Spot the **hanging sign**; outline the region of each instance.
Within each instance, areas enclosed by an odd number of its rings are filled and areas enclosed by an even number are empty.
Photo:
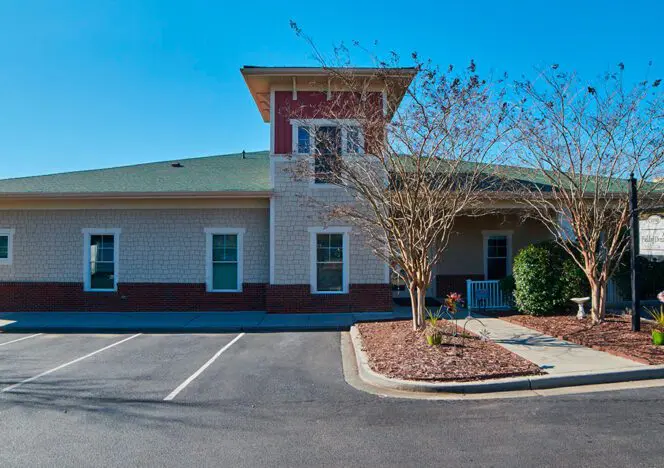
[[[639,255],[651,257],[664,257],[664,218],[657,215],[652,215],[647,218],[639,220]]]

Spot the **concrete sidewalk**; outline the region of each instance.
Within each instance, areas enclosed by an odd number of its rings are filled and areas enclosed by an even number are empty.
[[[483,316],[473,313],[473,317],[479,319],[468,321],[467,329],[479,335],[483,328],[489,332],[489,338],[512,352],[538,365],[550,375],[563,374],[578,372],[600,372],[618,369],[648,367],[647,365],[558,339],[527,328],[500,319]],[[459,320],[459,324],[463,326],[465,318]]]
[[[141,313],[109,312],[22,312],[0,313],[0,332],[27,333],[118,333],[139,332],[162,333],[211,333],[234,332],[319,331],[340,331],[347,330],[355,323],[366,321],[395,320],[410,317],[410,311],[396,310],[392,312],[378,313],[330,313],[308,314],[269,314],[262,312],[148,312]]]

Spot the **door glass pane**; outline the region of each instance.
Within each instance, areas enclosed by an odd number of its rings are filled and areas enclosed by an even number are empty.
[[[238,289],[237,280],[237,263],[213,263],[213,290],[234,290]]]
[[[507,257],[507,241],[506,237],[492,237],[488,239],[488,257]]]
[[[343,263],[317,263],[317,290],[322,292],[343,291]]]
[[[3,259],[7,259],[8,257],[8,236],[0,236],[0,258]]]
[[[504,278],[507,274],[507,262],[506,258],[488,258],[487,261],[487,272],[488,280],[498,280]]]
[[[492,280],[501,279],[508,275],[507,266],[507,249],[508,241],[506,236],[492,236],[487,239],[487,279]]]

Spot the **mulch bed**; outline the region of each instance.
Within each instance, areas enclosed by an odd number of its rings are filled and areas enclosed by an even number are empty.
[[[594,326],[589,318],[580,321],[574,316],[555,316],[537,317],[526,315],[513,315],[502,319],[564,340],[646,364],[664,364],[664,347],[651,345],[651,331],[653,327],[650,323],[641,321],[641,332],[631,332],[631,317],[626,315],[608,315],[603,323]]]
[[[364,349],[369,359],[369,364],[374,371],[390,377],[408,380],[441,381],[473,381],[487,379],[540,374],[544,373],[538,366],[512,353],[490,341],[485,341],[473,335],[464,339],[460,336],[453,337],[454,324],[450,322],[444,323],[446,333],[441,346],[428,346],[424,334],[412,330],[411,321],[395,321],[392,322],[364,323],[357,325],[363,340]]]

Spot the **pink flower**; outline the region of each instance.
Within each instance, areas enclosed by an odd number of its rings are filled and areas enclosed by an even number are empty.
[[[657,298],[660,302],[664,303],[664,291],[661,291],[657,296]]]

